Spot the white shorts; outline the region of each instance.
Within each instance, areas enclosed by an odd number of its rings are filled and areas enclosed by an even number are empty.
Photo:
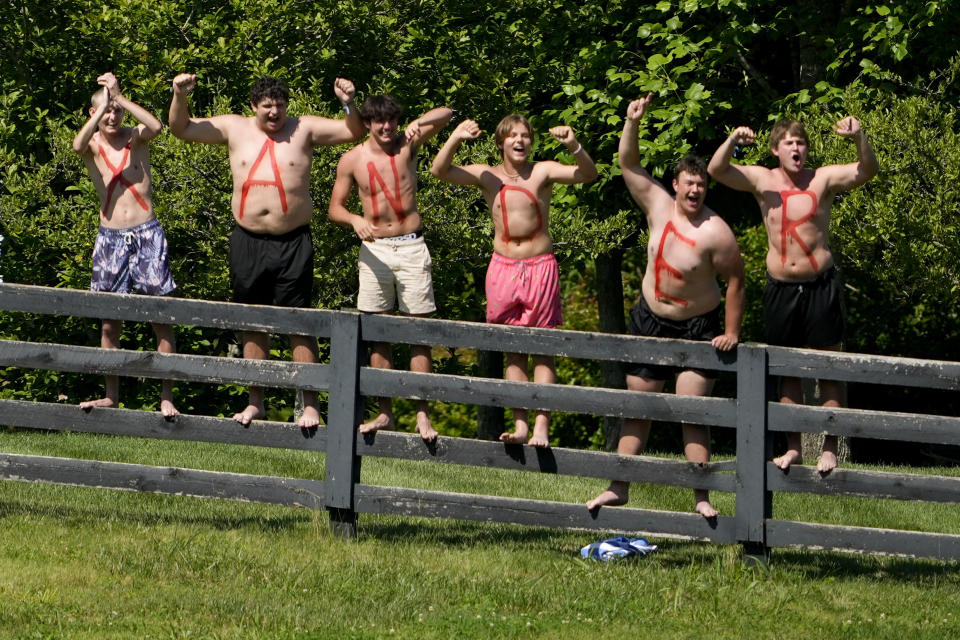
[[[374,241],[363,241],[359,254],[359,277],[358,310],[365,312],[390,312],[398,304],[401,313],[411,315],[424,315],[436,311],[432,281],[432,260],[422,235],[409,234],[392,238],[378,238]]]

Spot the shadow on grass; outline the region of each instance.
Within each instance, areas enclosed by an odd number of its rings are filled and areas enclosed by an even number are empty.
[[[49,518],[69,525],[72,521],[81,526],[95,520],[129,523],[133,525],[159,526],[177,524],[207,526],[220,531],[248,528],[252,528],[267,532],[278,532],[302,525],[313,520],[317,516],[312,510],[289,508],[269,514],[248,515],[224,512],[227,505],[217,505],[216,509],[223,513],[185,513],[184,507],[168,508],[164,511],[150,512],[138,507],[127,509],[113,505],[84,507],[31,503],[3,500],[0,504],[0,519],[14,517]],[[321,514],[325,521],[326,515]]]
[[[809,579],[822,580],[830,578],[874,578],[878,580],[895,580],[905,582],[914,582],[919,578],[939,577],[954,581],[960,581],[960,563],[956,562],[862,554],[849,554],[827,551],[808,551],[789,549],[774,549],[771,554],[771,566],[789,571],[803,572]]]

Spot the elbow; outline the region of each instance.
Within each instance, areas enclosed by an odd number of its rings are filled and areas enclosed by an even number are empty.
[[[83,153],[83,149],[81,145],[79,145],[78,141],[74,140],[72,144],[72,148],[73,152],[77,154],[81,154]]]
[[[584,171],[583,174],[584,182],[590,182],[596,179],[599,175],[599,173],[595,166],[593,166]]]

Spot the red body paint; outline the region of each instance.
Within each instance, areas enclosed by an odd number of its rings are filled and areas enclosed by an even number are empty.
[[[819,266],[811,251],[799,236],[796,229],[814,216],[818,207],[818,199],[814,192],[806,190],[786,190],[780,192],[782,200],[781,239],[781,263],[785,264],[787,260],[786,253],[787,235],[792,236],[805,253],[815,271],[819,272]],[[787,202],[790,196],[807,195],[813,200],[811,210],[805,215],[798,219],[790,219],[787,215]]]
[[[682,306],[688,306],[688,301],[684,299],[669,295],[660,289],[661,275],[661,271],[666,271],[679,280],[683,280],[682,274],[667,262],[663,257],[663,253],[667,238],[672,234],[679,240],[693,247],[697,245],[694,241],[680,234],[671,220],[665,227],[661,236],[657,254],[654,265],[655,273],[655,295],[658,300],[665,299],[673,302]]]
[[[282,213],[287,214],[287,204],[286,197],[274,149],[275,143],[273,139],[267,138],[256,160],[252,166],[248,175],[248,179],[243,183],[242,187],[240,209],[238,215],[238,219],[242,219],[244,214],[245,204],[250,186],[275,186],[278,190]],[[252,178],[267,152],[269,154],[273,173],[275,181],[256,180]]]
[[[396,164],[396,156],[392,155],[390,157],[391,166],[395,180],[395,192],[391,193],[387,187],[385,181],[372,161],[367,163],[369,181],[373,211],[373,221],[375,225],[380,219],[376,185],[379,185],[381,191],[387,200],[394,212],[400,222],[404,222],[405,216],[400,195],[400,184],[399,175]]]
[[[131,146],[129,141],[124,148],[124,153],[121,161],[119,167],[112,165],[103,146],[99,145],[99,153],[107,167],[112,171],[113,175],[107,186],[107,194],[101,215],[106,218],[106,212],[111,202],[117,184],[122,184],[130,190],[139,204],[145,211],[149,211],[149,206],[139,193],[133,188],[133,184],[121,174],[127,166]]]
[[[534,237],[542,230],[543,224],[543,218],[538,201],[534,195],[528,190],[523,187],[504,185],[499,189],[499,195],[501,206],[501,212],[504,230],[501,237],[504,242],[508,242],[512,240],[518,241],[530,239]],[[533,202],[537,216],[537,225],[532,234],[522,237],[512,237],[509,232],[508,215],[505,193],[510,190],[518,191],[524,194]]]

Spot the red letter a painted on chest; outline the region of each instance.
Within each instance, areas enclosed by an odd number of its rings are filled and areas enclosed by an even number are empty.
[[[287,214],[287,202],[284,188],[275,154],[275,143],[273,139],[267,138],[256,160],[252,166],[248,175],[248,179],[242,184],[241,201],[238,219],[242,219],[244,214],[245,203],[250,186],[275,186],[278,190],[282,213]],[[268,152],[269,154],[272,169],[275,180],[271,181],[259,180],[252,179],[264,157]]]

